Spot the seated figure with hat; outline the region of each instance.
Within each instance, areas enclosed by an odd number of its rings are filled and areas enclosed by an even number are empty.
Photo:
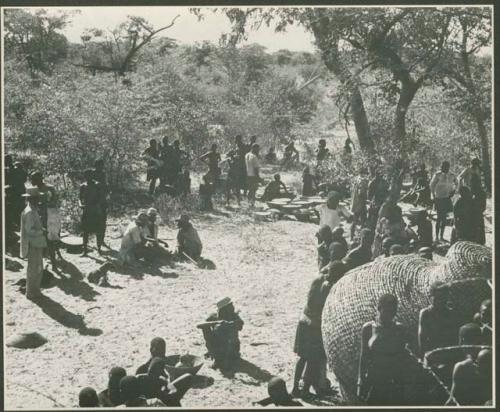
[[[207,355],[214,360],[213,369],[217,368],[225,371],[233,369],[240,358],[240,348],[239,331],[242,330],[244,323],[235,309],[233,303],[229,297],[226,297],[217,302],[217,312],[212,314],[207,318],[205,323],[199,324],[198,327],[202,329],[208,351]]]
[[[177,219],[177,223],[179,230],[177,236],[177,253],[179,258],[186,258],[190,260],[198,261],[201,256],[202,248],[202,243],[196,230],[191,223],[188,215],[184,214]]]

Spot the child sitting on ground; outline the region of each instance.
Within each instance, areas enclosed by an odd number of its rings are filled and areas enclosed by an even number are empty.
[[[293,194],[289,193],[287,189],[285,184],[281,181],[279,173],[274,175],[274,180],[267,185],[262,196],[260,200],[263,201],[272,201],[273,199],[282,197],[293,198]],[[280,190],[283,189],[283,192]]]

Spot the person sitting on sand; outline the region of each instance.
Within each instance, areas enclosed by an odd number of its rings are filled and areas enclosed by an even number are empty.
[[[422,357],[428,352],[435,349],[457,345],[457,333],[459,326],[458,318],[456,312],[448,306],[449,295],[450,291],[448,285],[440,281],[435,281],[430,288],[430,294],[432,301],[431,305],[424,308],[420,311],[418,331],[418,344],[420,353]]]
[[[330,254],[329,249],[330,245],[333,241],[331,228],[327,225],[322,225],[316,234],[318,241],[317,252],[318,250],[318,268],[321,269],[329,263],[330,259]]]
[[[160,400],[165,406],[181,406],[180,402],[184,395],[192,386],[192,375],[187,373],[179,377],[173,381],[170,381],[170,377],[165,372],[165,357],[153,357],[150,361],[147,374],[139,374],[136,376],[139,382],[140,392],[146,399],[151,399],[155,398]]]
[[[322,311],[327,297],[332,286],[345,273],[346,269],[345,265],[340,261],[336,261],[331,264],[327,274],[322,274],[314,279],[311,284],[308,293],[306,305],[298,324],[296,334],[294,346],[294,351],[299,357],[295,369],[292,395],[297,396],[297,395],[308,396],[311,385],[319,396],[323,394],[328,390],[328,381],[326,378],[326,356],[323,344],[321,328]],[[298,385],[303,376],[304,385],[301,392]]]
[[[120,405],[119,408],[126,407],[147,407],[148,405],[146,399],[141,394],[141,390],[140,383],[136,376],[124,376],[120,381],[120,397],[125,404]]]
[[[451,392],[450,397],[446,403],[446,407],[457,403],[461,406],[478,405],[483,405],[487,400],[484,396],[484,382],[481,378],[478,365],[478,361],[473,349],[463,348],[465,359],[455,364],[453,371]],[[482,335],[480,327],[476,324],[472,323],[468,323],[459,329],[459,345],[480,345],[482,340]]]
[[[347,254],[348,249],[349,251],[349,246],[347,241],[343,235],[344,235],[344,230],[342,226],[337,226],[332,230],[332,234],[333,242],[336,242],[341,243],[345,250],[345,254]]]
[[[96,392],[93,388],[89,387],[85,387],[80,391],[79,396],[79,407],[87,408],[96,407],[100,407],[98,397]]]
[[[333,191],[328,193],[328,198],[326,204],[317,206],[315,210],[316,213],[319,217],[320,223],[319,221],[320,226],[327,224],[332,230],[341,224],[341,216],[347,219],[351,219],[351,213],[343,206],[338,205],[340,201],[340,197],[339,192]]]
[[[185,255],[197,262],[201,256],[202,248],[203,247],[197,231],[193,226],[190,221],[188,215],[184,214],[177,220],[177,225],[179,229],[177,236],[177,250],[178,256],[182,259],[187,257]]]
[[[327,265],[320,269],[320,273],[327,274],[329,271],[334,262],[338,261],[342,261],[342,259],[346,256],[347,252],[347,250],[344,246],[344,245],[336,241],[332,242],[329,248],[329,261]]]
[[[294,400],[292,396],[288,393],[285,382],[282,378],[276,377],[272,377],[268,383],[268,391],[269,397],[257,402],[252,403],[255,406],[267,406],[273,404],[274,406],[289,407],[287,406],[297,407],[304,406],[299,402]]]
[[[113,367],[110,371],[108,375],[108,384],[107,388],[98,394],[99,404],[103,407],[114,407],[120,405],[122,401],[120,393],[120,382],[122,378],[126,376],[126,372],[124,368],[120,367]]]
[[[206,322],[197,326],[202,329],[209,357],[214,360],[212,367],[215,369],[219,369],[224,371],[233,370],[240,358],[240,348],[239,331],[242,330],[244,323],[236,311],[234,306],[230,298],[227,297],[217,302],[217,312],[212,314],[207,318]]]
[[[263,201],[271,201],[276,198],[286,197],[287,198],[293,198],[293,194],[289,193],[285,184],[282,182],[279,174],[274,174],[274,180],[269,183],[265,188],[264,193],[260,200]],[[280,190],[283,189],[283,192]]]
[[[213,182],[210,177],[209,172],[202,177],[203,182],[199,185],[200,207],[200,211],[212,211],[213,209],[212,197],[215,192],[215,186]]]
[[[121,244],[119,252],[119,260],[121,264],[130,264],[134,265],[143,255],[145,242],[144,235],[144,226],[147,224],[148,218],[146,213],[140,212],[129,225],[126,230],[121,241]]]
[[[373,233],[369,228],[365,228],[360,231],[360,245],[350,251],[344,259],[344,262],[349,269],[349,270],[362,265],[371,261],[372,255],[371,248],[373,240]]]

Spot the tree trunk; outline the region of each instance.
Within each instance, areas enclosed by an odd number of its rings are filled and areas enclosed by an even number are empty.
[[[487,132],[484,123],[482,114],[478,111],[474,112],[474,117],[476,122],[481,145],[482,165],[484,176],[484,181],[487,191],[487,192],[491,194],[491,169],[489,153],[488,140]]]
[[[330,72],[332,72],[342,84],[348,89],[350,105],[350,110],[355,127],[360,149],[365,152],[370,154],[374,154],[374,144],[372,138],[367,115],[364,106],[363,99],[355,80],[342,58],[338,49],[338,44],[329,39],[325,39],[324,33],[320,26],[313,25],[312,30],[315,37],[316,43],[321,52],[323,61]]]

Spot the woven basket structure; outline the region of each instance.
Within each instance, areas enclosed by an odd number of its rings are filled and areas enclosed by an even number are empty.
[[[334,372],[339,383],[345,401],[351,404],[359,404],[360,400],[356,398],[356,388],[362,328],[365,323],[375,319],[377,311],[377,302],[380,296],[387,293],[395,295],[399,302],[396,320],[404,325],[410,337],[410,346],[414,351],[417,346],[417,334],[419,311],[431,303],[429,292],[430,284],[439,280],[450,284],[450,302],[465,324],[470,321],[484,299],[491,298],[491,289],[486,280],[491,278],[492,258],[491,248],[469,242],[456,242],[449,250],[444,261],[439,263],[420,258],[416,255],[399,255],[386,258],[380,258],[350,271],[333,286],[327,299],[323,312],[322,329],[324,344],[330,370]]]

